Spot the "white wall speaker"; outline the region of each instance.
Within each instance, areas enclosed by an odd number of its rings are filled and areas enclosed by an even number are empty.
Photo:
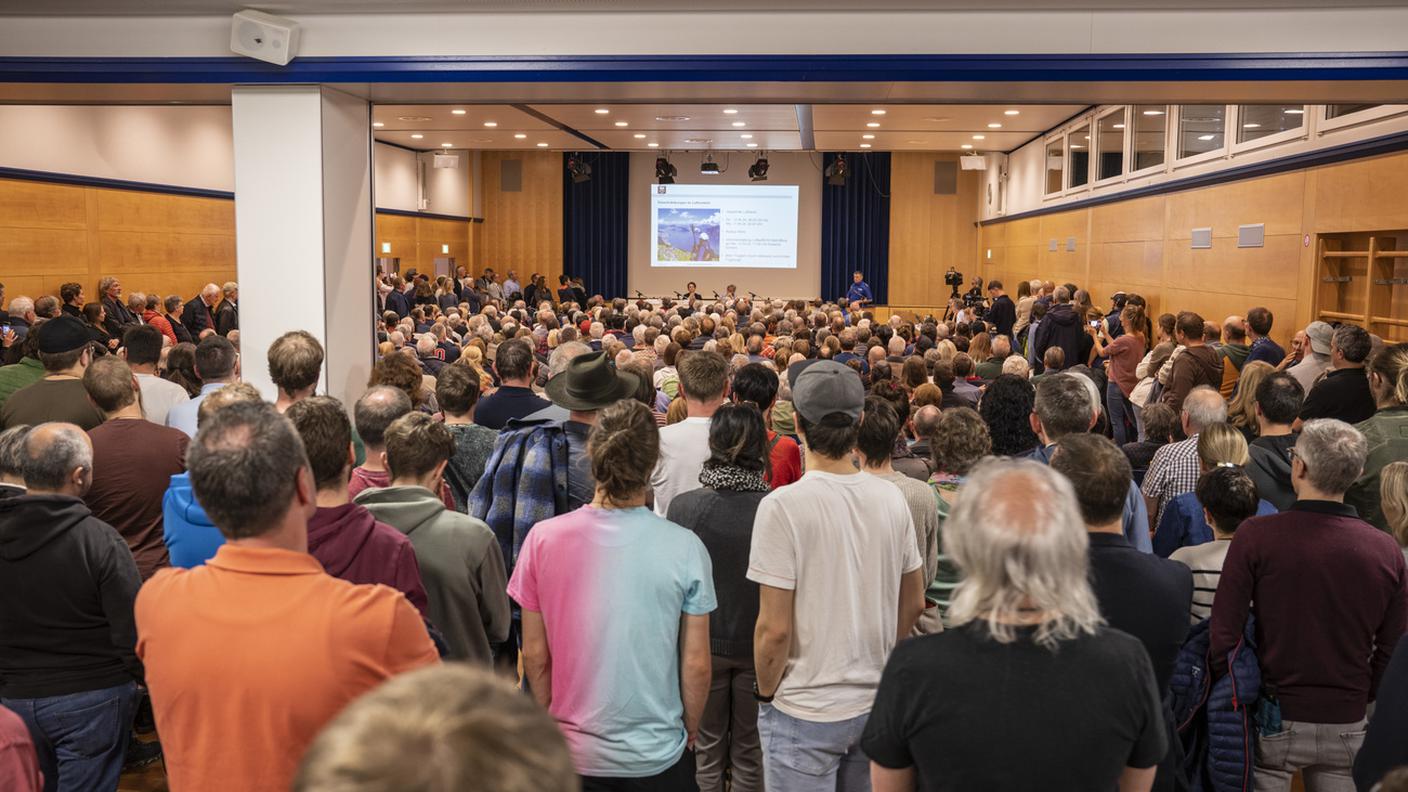
[[[458,155],[437,153],[433,155],[433,167],[437,169],[455,169],[459,167],[459,159]]]
[[[230,48],[234,53],[281,66],[286,65],[296,56],[300,35],[300,26],[294,21],[253,10],[246,9],[233,14],[230,42]]]
[[[959,160],[961,169],[965,171],[973,170],[982,171],[987,169],[987,159],[981,155],[962,155]]]

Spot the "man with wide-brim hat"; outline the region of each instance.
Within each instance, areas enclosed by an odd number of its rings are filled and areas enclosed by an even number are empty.
[[[569,417],[562,425],[568,444],[567,498],[569,510],[591,502],[595,491],[595,483],[587,450],[588,435],[596,420],[597,411],[624,398],[630,398],[638,386],[638,377],[634,374],[617,370],[603,351],[581,354],[571,359],[564,370],[551,378],[546,385],[545,394],[554,405],[569,411]]]

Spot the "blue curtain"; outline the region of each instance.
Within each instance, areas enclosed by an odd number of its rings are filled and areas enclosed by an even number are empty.
[[[844,297],[852,281],[852,274],[859,269],[872,290],[876,304],[886,304],[888,300],[888,270],[890,211],[891,158],[888,152],[870,153],[827,153],[823,155],[821,243],[821,297],[830,300]],[[845,186],[827,185],[824,170],[842,156],[846,159],[847,177]]]
[[[583,278],[588,294],[601,294],[608,298],[626,296],[627,278],[629,191],[629,153],[588,151],[563,154],[563,218],[564,272],[570,276]],[[586,182],[574,183],[566,167],[569,156],[591,167],[591,178]]]

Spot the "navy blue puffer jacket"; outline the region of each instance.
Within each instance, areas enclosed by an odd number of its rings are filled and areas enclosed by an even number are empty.
[[[1228,654],[1225,669],[1210,669],[1209,621],[1205,620],[1194,626],[1178,655],[1170,685],[1174,718],[1185,753],[1184,768],[1193,792],[1249,792],[1253,787],[1252,775],[1256,749],[1254,710],[1260,693],[1261,677],[1256,651],[1253,618],[1248,618],[1242,639]]]

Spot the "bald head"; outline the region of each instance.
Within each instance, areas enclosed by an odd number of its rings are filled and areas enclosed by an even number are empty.
[[[92,446],[87,434],[78,426],[68,423],[50,422],[35,427],[26,438],[22,463],[23,478],[30,494],[56,494],[82,498],[88,491],[92,481]]]
[[[219,300],[222,294],[221,287],[214,283],[208,283],[201,289],[201,299],[209,306],[214,306]]]
[[[1227,405],[1218,391],[1206,385],[1196,387],[1190,391],[1182,406],[1182,415],[1185,433],[1190,436],[1200,432],[1208,426],[1226,421],[1227,417]]]
[[[367,447],[380,449],[384,444],[385,431],[396,419],[410,412],[413,408],[410,398],[403,390],[389,386],[373,386],[356,403],[354,409],[354,422],[358,433]]]
[[[1246,338],[1245,327],[1245,323],[1243,317],[1239,315],[1229,315],[1224,321],[1221,329],[1223,343],[1244,343]]]
[[[939,407],[932,405],[925,405],[917,410],[913,417],[913,424],[916,435],[921,439],[929,439],[932,435],[939,422],[942,413]]]

